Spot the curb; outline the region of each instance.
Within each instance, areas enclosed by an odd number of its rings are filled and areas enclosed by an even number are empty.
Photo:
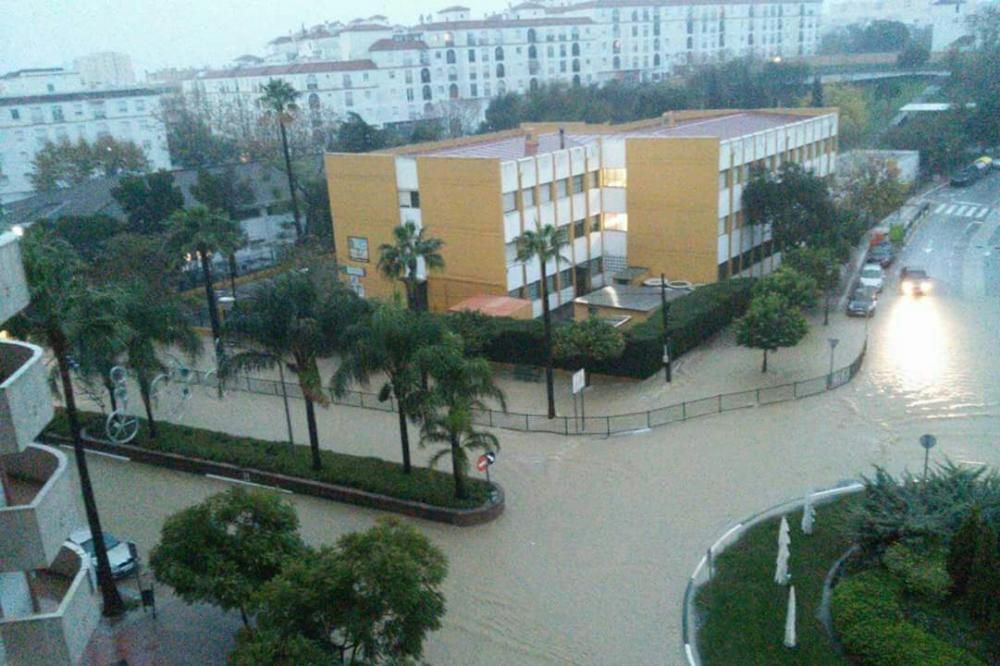
[[[301,494],[461,527],[480,525],[497,519],[505,510],[505,493],[500,485],[492,481],[493,501],[486,505],[470,509],[451,509],[414,501],[401,499],[348,487],[223,463],[146,449],[128,444],[116,444],[83,435],[83,444],[87,450],[125,461],[133,461],[248,485]],[[73,445],[70,439],[44,432],[38,440],[54,445]]]

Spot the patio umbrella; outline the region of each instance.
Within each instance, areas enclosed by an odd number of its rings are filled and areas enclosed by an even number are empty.
[[[774,582],[780,585],[785,585],[789,583],[788,562],[790,553],[788,543],[779,541],[779,545],[774,578]]]
[[[812,494],[807,494],[803,508],[803,513],[801,525],[801,529],[804,534],[809,535],[813,533],[816,512],[812,502]]]
[[[795,588],[794,585],[789,588],[789,592],[784,637],[784,645],[789,648],[796,647],[797,642],[796,633],[796,601]]]

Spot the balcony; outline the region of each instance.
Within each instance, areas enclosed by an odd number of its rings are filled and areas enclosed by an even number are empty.
[[[0,455],[15,453],[26,448],[44,428],[53,416],[52,402],[46,380],[41,348],[26,343],[10,341],[0,341]]]
[[[12,233],[0,233],[0,325],[28,305],[29,295],[22,264],[18,242],[18,237]]]
[[[75,547],[63,547],[50,567],[29,573],[29,582],[36,610],[33,614],[0,619],[0,636],[9,662],[21,666],[47,666],[77,664],[100,618],[100,601],[97,589],[89,573],[90,569],[82,552]]]
[[[77,493],[66,455],[54,448],[33,444],[22,452],[0,457],[0,469],[6,474],[5,485],[9,502],[0,508],[0,534],[17,535],[16,539],[0,539],[0,571],[21,571],[40,568],[55,560],[69,531],[80,522],[76,501]]]

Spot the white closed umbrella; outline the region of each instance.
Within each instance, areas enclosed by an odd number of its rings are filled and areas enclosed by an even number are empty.
[[[784,645],[789,648],[793,648],[797,646],[796,627],[796,598],[794,584],[789,589],[788,603],[787,608],[784,639]]]
[[[782,516],[781,523],[780,522],[778,542],[780,548],[782,545],[786,546],[790,544],[790,530],[786,515]]]
[[[812,502],[812,496],[807,494],[803,508],[803,513],[801,525],[801,529],[804,534],[809,535],[813,533],[816,512]]]
[[[789,583],[788,562],[790,553],[788,543],[779,543],[774,580],[774,582],[780,585],[785,585]]]

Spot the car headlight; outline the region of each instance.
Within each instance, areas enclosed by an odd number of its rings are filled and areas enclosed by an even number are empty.
[[[905,294],[911,294],[913,291],[913,284],[908,281],[904,281],[901,286],[902,292]]]
[[[921,284],[921,290],[926,292],[931,290],[933,285],[930,281],[923,281]]]

